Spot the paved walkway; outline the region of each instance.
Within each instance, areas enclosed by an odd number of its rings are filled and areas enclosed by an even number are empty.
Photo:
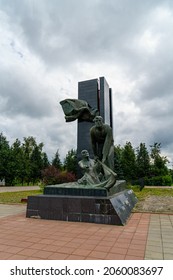
[[[34,259],[38,259],[61,260],[66,259],[70,260],[75,259],[81,260],[86,259],[90,260],[94,259],[111,260],[123,260],[162,259],[169,259],[173,260],[173,215],[168,215],[144,213],[133,213],[125,226],[121,226],[94,224],[73,222],[57,221],[25,218],[26,206],[14,205],[2,205],[1,203],[0,208],[1,215],[0,222],[0,260],[14,259],[25,259],[29,260]]]
[[[150,222],[148,231],[147,246],[146,245],[145,259],[149,259],[160,260],[164,259],[169,260],[173,260],[173,215],[155,214],[151,214],[150,218]]]
[[[145,186],[145,188],[149,188],[154,189],[152,188],[157,189],[172,189],[173,187],[173,186]]]
[[[8,204],[10,205],[4,204],[0,204],[0,218],[10,216],[8,215],[13,215],[21,213],[25,213],[26,211],[26,205],[14,205]]]
[[[15,186],[7,187],[6,186],[4,187],[0,186],[0,193],[5,192],[12,192],[27,191],[34,190],[38,190],[41,188],[38,186],[23,186],[19,187]]]

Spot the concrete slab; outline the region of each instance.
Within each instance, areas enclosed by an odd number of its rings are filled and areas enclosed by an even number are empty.
[[[11,215],[15,215],[21,213],[25,213],[26,211],[26,205],[14,205],[8,204],[10,205],[4,204],[0,204],[0,218],[5,217]]]

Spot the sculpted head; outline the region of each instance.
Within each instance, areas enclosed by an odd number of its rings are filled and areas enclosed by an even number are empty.
[[[82,150],[81,152],[82,158],[89,158],[89,152],[86,150]]]
[[[95,126],[98,127],[102,127],[103,125],[103,118],[100,116],[96,116],[94,119]]]

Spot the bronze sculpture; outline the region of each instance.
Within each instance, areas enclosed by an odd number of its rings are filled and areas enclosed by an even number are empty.
[[[112,187],[113,187],[116,182],[116,178],[117,174],[108,167],[98,159],[94,160],[89,157],[89,154],[87,150],[84,150],[81,152],[82,158],[78,163],[83,172],[83,176],[77,182],[78,184],[83,185],[90,186],[96,188],[105,188],[108,190]],[[103,176],[106,175],[102,173],[101,170],[103,170],[105,171],[107,176]]]
[[[96,116],[99,114],[97,109],[92,108],[85,100],[73,99],[65,99],[60,102],[61,105],[65,115],[66,122],[70,122],[75,120],[77,119],[80,121],[87,121],[92,122],[95,116]]]
[[[72,99],[66,99],[60,102],[61,105],[65,114],[65,118],[67,122],[76,120],[81,121],[90,121],[96,123],[90,130],[90,135],[92,147],[94,155],[94,159],[91,159],[87,150],[81,151],[82,159],[78,163],[83,173],[83,177],[79,179],[76,183],[80,185],[89,185],[93,187],[103,187],[109,189],[115,184],[117,175],[114,171],[114,143],[113,139],[112,128],[108,125],[103,123],[103,118],[98,115],[98,109],[92,109],[90,105],[86,101],[82,100]]]
[[[98,159],[104,164],[112,170],[114,170],[114,143],[113,139],[112,128],[108,125],[103,123],[103,118],[100,116],[96,116],[94,119],[95,124],[90,130],[90,134],[92,147],[95,159]],[[105,176],[107,173],[106,168],[105,170]]]
[[[81,184],[87,184],[91,185],[95,184],[99,184],[100,182],[98,171],[98,163],[94,160],[89,157],[89,154],[87,150],[83,150],[81,153],[82,158],[78,163],[80,168],[81,168],[83,175],[83,177],[78,180],[78,183]]]

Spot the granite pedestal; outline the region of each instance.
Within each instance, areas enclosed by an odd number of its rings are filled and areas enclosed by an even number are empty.
[[[137,201],[137,199],[132,190],[126,189],[126,185],[125,181],[117,181],[115,185],[110,192],[104,189],[84,187],[76,188],[74,187],[70,188],[69,186],[65,188],[60,185],[53,186],[49,186],[45,187],[44,194],[36,196],[29,196],[28,199],[26,217],[31,218],[37,218],[55,220],[83,222],[106,224],[119,225],[125,225],[130,215],[133,208]]]

